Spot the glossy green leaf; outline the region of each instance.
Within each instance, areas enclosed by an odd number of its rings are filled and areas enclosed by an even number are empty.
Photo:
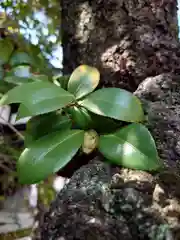
[[[84,132],[80,130],[67,130],[62,132],[55,132],[51,134],[45,136],[35,141],[30,147],[25,149],[21,155],[18,162],[17,166],[17,170],[20,183],[25,184],[31,184],[36,183],[47,178],[51,174],[56,172],[65,166],[72,158],[77,152],[83,142],[84,136]]]
[[[91,116],[86,109],[82,107],[73,106],[69,108],[67,109],[69,110],[67,110],[69,114],[70,114],[74,124],[76,127],[81,129],[86,130],[92,127],[93,126],[93,122]]]
[[[128,168],[135,169],[152,171],[153,170],[158,170],[162,165],[157,152],[155,143],[153,138],[147,128],[141,124],[134,123],[123,128],[119,130],[112,134],[104,135],[100,136],[99,147],[100,152],[111,162]]]
[[[13,67],[18,65],[22,65],[26,64],[28,65],[32,65],[32,60],[30,56],[25,52],[19,52],[17,51],[13,53],[10,59],[9,64]]]
[[[144,115],[140,100],[135,96],[131,93],[125,90],[116,88],[104,88],[96,91],[92,93],[83,100],[78,103],[94,113],[99,115],[108,117],[123,121],[130,122],[140,122],[144,120]]]
[[[91,116],[93,123],[93,124],[92,128],[98,132],[100,134],[105,134],[110,133],[120,128],[121,126],[122,128],[122,122],[115,120],[111,118],[98,115],[92,113]]]
[[[105,134],[110,133],[118,129],[122,126],[122,122],[115,120],[114,119],[98,115],[91,112],[85,108],[81,106],[72,106],[67,109],[68,114],[70,114],[70,116],[72,119],[73,123],[73,127],[82,129],[84,130],[93,129],[98,133],[101,134]]]
[[[53,112],[42,115],[36,116],[30,119],[27,124],[26,127],[25,140],[25,144],[26,146],[30,144],[34,141],[50,133],[57,131],[68,129],[70,129],[72,124],[71,125],[72,122],[70,118],[66,116],[63,116],[59,113]]]
[[[13,45],[9,40],[1,39],[0,40],[0,65],[7,63],[9,59],[11,54],[12,54],[13,49]]]
[[[100,74],[98,70],[96,68],[85,65],[82,65],[80,66],[74,70],[68,82],[68,91],[75,95],[76,99],[78,99],[92,92],[97,86],[99,82],[100,78]]]
[[[20,107],[21,110],[18,115],[22,117],[33,116],[50,112],[60,109],[71,103],[74,99],[74,96],[63,89],[49,82],[41,81],[40,82],[36,82],[19,85],[11,90],[6,94],[3,97],[0,101],[0,104],[3,105],[13,103],[22,103],[25,107],[27,109],[22,111],[22,107]]]

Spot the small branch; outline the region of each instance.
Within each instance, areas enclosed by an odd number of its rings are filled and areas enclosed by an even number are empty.
[[[24,140],[24,136],[11,124],[7,121],[0,115],[0,117],[7,125],[14,133],[16,133],[17,136],[22,140]]]
[[[2,163],[0,163],[0,168],[4,170],[6,172],[13,172],[13,170],[6,166]]]

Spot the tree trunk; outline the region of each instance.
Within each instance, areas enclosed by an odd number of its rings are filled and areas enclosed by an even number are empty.
[[[152,174],[113,167],[104,163],[98,159],[79,169],[73,176],[65,188],[61,191],[45,216],[42,228],[42,239],[88,240],[141,239],[161,240],[180,239],[180,192],[179,188],[180,180],[180,166],[179,162],[180,154],[180,55],[177,25],[177,2],[173,0],[96,0],[88,1],[62,0],[63,47],[64,53],[64,73],[71,73],[79,64],[87,64],[97,67],[101,73],[101,87],[119,87],[127,89],[133,92],[142,100],[148,118],[147,125],[155,138],[160,156],[163,160],[167,167],[166,171],[160,174]]]
[[[101,82],[103,86],[111,86],[122,87],[134,91],[143,80],[148,77],[156,76],[162,73],[179,70],[179,57],[177,51],[178,40],[177,21],[177,4],[176,0],[140,0],[136,1],[132,0],[95,0],[89,1],[81,0],[77,1],[71,0],[61,0],[62,7],[63,41],[64,63],[64,73],[71,73],[79,64],[87,64],[95,66],[101,71]]]

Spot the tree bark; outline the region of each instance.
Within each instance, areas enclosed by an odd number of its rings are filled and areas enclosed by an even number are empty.
[[[63,32],[64,72],[71,73],[79,64],[88,64],[97,67],[101,73],[101,82],[103,86],[111,86],[122,87],[134,91],[143,80],[148,77],[156,76],[164,72],[179,71],[179,57],[178,42],[177,19],[177,4],[176,0],[140,0],[136,1],[132,0],[95,0],[89,1],[81,0],[77,1],[71,0],[62,0],[62,18]]]
[[[144,105],[148,120],[146,124],[152,133],[156,141],[159,154],[167,166],[167,170],[160,174],[152,174],[144,172],[117,168],[102,162],[100,158],[79,169],[72,177],[69,184],[61,191],[46,214],[42,228],[42,239],[63,239],[67,240],[76,239],[108,240],[119,239],[142,239],[161,240],[180,239],[180,192],[179,188],[180,180],[179,174],[180,170],[180,84],[180,52],[177,27],[177,2],[173,0],[93,0],[86,1],[62,0],[63,47],[64,53],[64,73],[71,73],[79,64],[87,64],[97,67],[101,73],[101,80],[100,87],[120,87],[131,91],[141,99]]]

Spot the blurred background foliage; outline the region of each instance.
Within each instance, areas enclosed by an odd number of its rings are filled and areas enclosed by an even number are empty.
[[[39,81],[37,80],[53,81],[61,75],[62,65],[61,30],[61,16],[60,1],[56,0],[0,0],[0,96],[1,96],[14,86],[30,81]],[[22,140],[12,128],[7,133],[1,121],[0,126],[0,207],[6,197],[14,194],[17,189],[21,188],[18,183],[16,177],[16,162],[23,147]],[[38,185],[38,195],[37,208],[46,210],[55,195],[55,191],[52,187],[52,175],[50,178]],[[11,238],[9,234],[5,235],[0,233],[0,239],[15,239],[19,236],[26,236],[27,234],[25,230],[22,235],[12,234]],[[23,136],[23,131],[18,130],[19,134]],[[0,120],[3,120],[3,119],[0,112]],[[16,144],[20,140],[22,144]]]
[[[43,58],[43,61],[47,60],[46,64],[47,66],[47,61],[50,69],[55,69],[57,70],[61,68],[61,61],[62,57],[61,50],[60,17],[60,5],[59,1],[55,0],[5,0],[0,4],[0,29],[5,29],[12,33],[12,37],[21,40],[22,45],[24,44],[23,41],[26,42],[26,46],[31,54],[41,57],[41,62]]]
[[[1,0],[0,3],[0,96],[1,96],[14,86],[31,81],[45,80],[52,81],[61,74],[62,66],[62,55],[60,27],[61,21],[61,12],[59,0]],[[5,137],[6,133],[1,133],[2,137]],[[6,139],[5,143],[9,143]]]

